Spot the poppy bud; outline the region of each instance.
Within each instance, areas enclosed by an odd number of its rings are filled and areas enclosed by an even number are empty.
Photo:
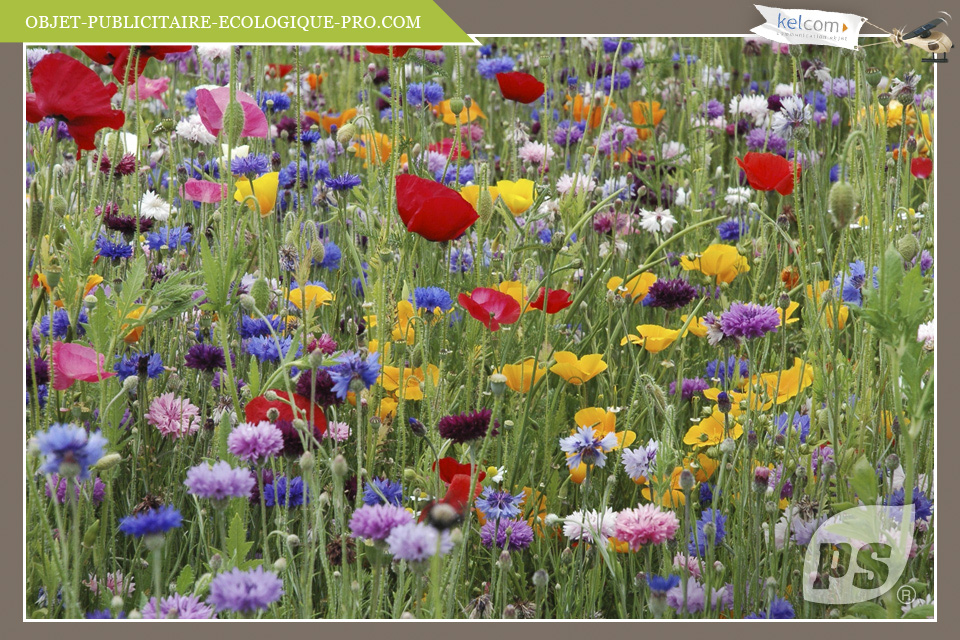
[[[265,311],[269,308],[269,294],[270,296],[269,286],[266,280],[261,277],[256,280],[251,287],[250,292],[250,296],[253,298],[256,308]]]
[[[300,545],[300,541],[299,537],[295,534],[291,534],[287,536],[286,542],[289,548],[294,549]]]
[[[232,147],[236,147],[239,141],[243,131],[245,123],[245,115],[243,109],[239,101],[233,100],[228,104],[223,113],[223,132],[227,135],[228,144]]]
[[[915,235],[909,234],[900,238],[897,244],[897,250],[905,261],[910,262],[920,251],[920,244]]]
[[[303,471],[309,473],[315,466],[315,462],[316,462],[314,454],[309,451],[305,451],[300,458],[300,466]]]
[[[356,135],[356,126],[351,123],[347,123],[336,132],[336,136],[337,142],[343,146],[347,145],[353,140]]]
[[[96,519],[92,525],[88,528],[83,537],[82,544],[83,548],[88,549],[92,549],[97,540],[100,527],[100,519]]]
[[[891,472],[896,470],[900,465],[900,460],[896,453],[891,453],[885,460],[885,467]]]
[[[477,212],[479,217],[482,222],[486,223],[492,218],[494,207],[492,196],[489,190],[484,188],[480,190],[478,197],[477,208]]]
[[[280,573],[284,572],[287,568],[287,563],[286,559],[281,557],[274,562],[273,567],[276,572]]]
[[[684,469],[680,474],[679,479],[680,486],[683,491],[687,492],[693,489],[696,483],[694,476],[688,469]]]
[[[256,302],[253,297],[247,294],[242,294],[239,298],[239,302],[241,307],[248,313],[253,313],[257,307]]]
[[[912,153],[916,151],[917,147],[917,139],[913,136],[911,136],[906,140],[905,145],[906,151]]]
[[[455,97],[450,99],[449,104],[450,109],[455,115],[459,115],[463,111],[464,107],[464,100],[460,98]]]
[[[431,508],[428,515],[428,522],[438,530],[443,531],[450,529],[460,521],[460,515],[454,507],[445,503],[438,503]]]
[[[735,451],[736,445],[732,438],[727,437],[720,443],[719,448],[720,453],[724,455],[728,455],[733,453]]]
[[[311,257],[314,262],[318,263],[322,263],[325,257],[325,247],[323,243],[318,240],[311,242],[310,247]]]
[[[338,455],[331,461],[331,470],[334,476],[341,477],[345,477],[349,469],[347,462],[343,455]]]

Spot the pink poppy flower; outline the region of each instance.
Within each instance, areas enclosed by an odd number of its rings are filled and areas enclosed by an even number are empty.
[[[76,381],[91,382],[98,382],[116,375],[116,372],[108,372],[105,368],[105,356],[96,352],[93,348],[72,343],[54,342],[52,351],[54,372],[54,378],[53,389],[58,390],[65,390],[72,386]]]
[[[170,78],[166,77],[151,79],[141,75],[138,79],[137,85],[128,87],[128,99],[135,100],[139,96],[139,101],[144,101],[153,98],[158,99],[165,110],[168,107],[162,97],[169,88]]]
[[[226,191],[226,185],[204,180],[198,180],[193,178],[189,178],[180,190],[181,197],[193,201],[204,203],[218,203],[225,197]]]
[[[203,124],[212,135],[218,135],[223,127],[223,118],[224,112],[230,100],[230,89],[226,87],[219,87],[214,89],[198,89],[196,99],[197,109]],[[241,91],[236,91],[236,100],[240,102],[244,112],[245,120],[241,136],[264,138],[268,137],[268,124],[265,116],[252,96]]]

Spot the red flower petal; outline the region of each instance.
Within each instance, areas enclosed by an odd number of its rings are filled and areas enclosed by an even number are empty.
[[[914,157],[911,162],[911,174],[918,179],[927,179],[932,174],[933,168],[933,163],[932,159],[924,157]]]
[[[289,397],[288,393],[284,391],[274,390],[279,399],[271,401],[264,396],[259,396],[248,402],[244,409],[246,421],[250,423],[267,422],[277,422],[269,420],[266,413],[272,408],[277,409],[279,415],[277,419],[292,422],[296,416],[288,401]],[[314,427],[322,434],[326,433],[327,423],[323,409],[320,405],[313,405],[312,413]],[[311,412],[311,404],[309,399],[293,392],[293,402],[298,409],[298,413],[309,419]]]
[[[749,184],[754,189],[760,191],[770,191],[775,190],[782,195],[789,195],[794,190],[793,164],[781,156],[771,153],[760,153],[748,152],[743,159],[737,158],[737,163],[745,173]]]
[[[453,240],[463,234],[478,218],[476,211],[459,193],[437,182],[407,174],[403,174],[396,177],[397,208],[400,216],[409,232],[416,233],[428,240],[436,242]]]
[[[459,294],[458,299],[459,303],[476,319],[482,323],[491,331],[497,331],[501,324],[512,324],[519,319],[521,311],[520,305],[512,296],[493,289],[480,287],[475,289],[471,294]]]
[[[454,149],[455,141],[450,138],[444,138],[438,143],[433,143],[428,146],[428,150],[443,154],[452,160],[456,160],[458,157],[465,160],[470,158],[470,153],[468,149],[464,147],[462,143],[457,149]]]
[[[452,482],[454,477],[458,475],[472,476],[471,465],[458,463],[454,457],[446,457],[439,460],[439,474],[441,481],[448,485]],[[478,481],[484,480],[486,476],[485,472],[480,470],[478,474]],[[434,462],[432,466],[432,470],[437,470],[438,462]]]
[[[530,74],[520,72],[496,73],[496,78],[498,82],[502,96],[506,99],[526,104],[534,102],[544,94],[545,85]]]
[[[538,296],[534,302],[529,305],[533,308],[544,311],[548,314],[554,314],[572,305],[572,301],[570,297],[570,293],[564,290],[549,290],[541,288]],[[546,309],[544,309],[544,301],[546,297]]]
[[[409,50],[414,48],[428,50],[438,50],[442,49],[442,45],[393,45],[393,57],[401,57]],[[366,46],[366,49],[372,54],[390,55],[390,46],[385,45],[372,46]]]

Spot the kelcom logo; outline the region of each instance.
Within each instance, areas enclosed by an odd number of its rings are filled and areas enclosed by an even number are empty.
[[[791,18],[784,16],[778,12],[778,28],[788,30],[809,31],[835,33],[841,33],[847,31],[848,27],[846,24],[838,21],[827,21],[816,19],[810,19],[804,20],[800,14],[795,18]]]

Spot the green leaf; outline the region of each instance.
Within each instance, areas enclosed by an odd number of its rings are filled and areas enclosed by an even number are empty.
[[[919,318],[922,307],[924,289],[923,284],[923,279],[920,273],[920,267],[918,265],[909,271],[902,281],[900,288],[900,298],[899,302],[901,315],[906,324],[908,330],[914,322],[914,318]],[[919,319],[916,324],[919,325]]]
[[[260,395],[260,381],[259,366],[257,360],[251,357],[250,361],[247,382],[251,393],[251,397],[256,397]],[[295,349],[291,348],[290,351],[295,353]]]
[[[934,604],[925,604],[913,608],[903,615],[903,619],[924,619],[934,615]]]
[[[181,595],[185,595],[188,594],[193,585],[195,578],[193,570],[190,565],[185,565],[178,577],[176,583],[176,592]]]
[[[850,482],[859,497],[865,504],[870,505],[876,504],[878,490],[877,483],[877,474],[874,468],[864,455],[854,465],[851,471],[850,478]]]
[[[887,619],[887,610],[879,604],[872,602],[863,602],[852,605],[847,612],[860,618],[875,619]]]
[[[226,549],[227,555],[233,562],[237,566],[241,566],[254,543],[246,541],[246,531],[240,514],[235,514],[231,522],[226,542]]]

